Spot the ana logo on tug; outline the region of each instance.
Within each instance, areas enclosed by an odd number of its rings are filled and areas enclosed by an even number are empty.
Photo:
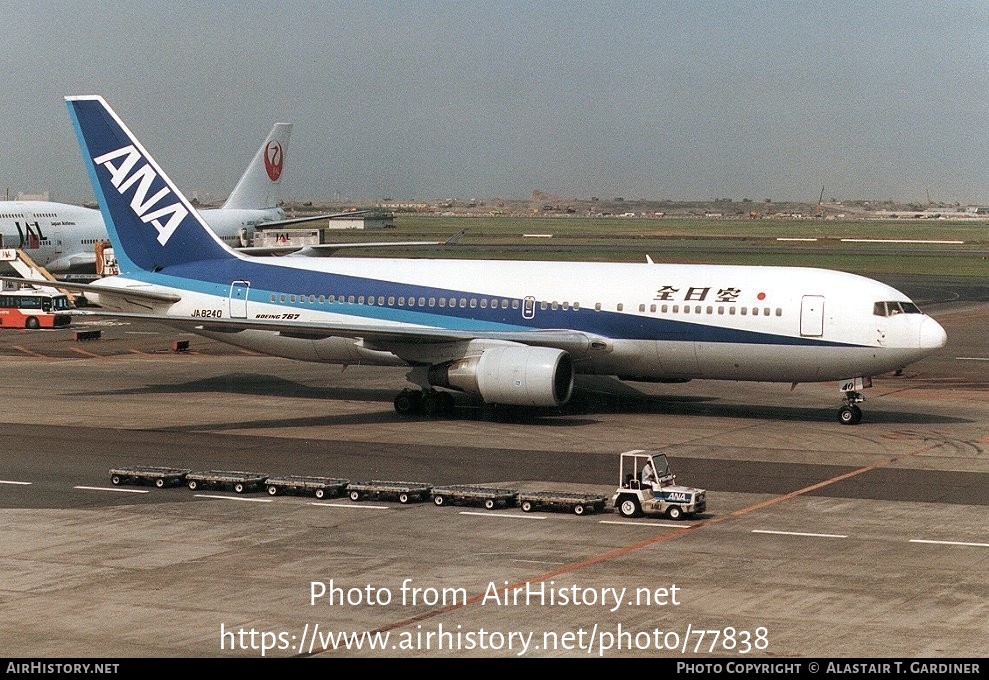
[[[188,210],[179,201],[152,211],[153,207],[171,193],[166,185],[149,198],[148,193],[158,176],[147,162],[138,169],[134,169],[143,158],[132,144],[94,158],[94,163],[101,165],[109,171],[111,182],[120,194],[124,195],[125,191],[136,185],[130,204],[135,213],[143,222],[151,224],[158,232],[157,240],[164,246],[182,221],[188,214]],[[112,161],[122,158],[119,164],[115,166]],[[168,221],[161,222],[166,216]]]

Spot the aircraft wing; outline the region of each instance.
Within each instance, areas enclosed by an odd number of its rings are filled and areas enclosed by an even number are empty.
[[[182,300],[181,296],[175,293],[156,290],[150,287],[111,287],[80,283],[65,282],[60,280],[54,281],[26,279],[21,277],[0,276],[0,281],[11,282],[38,287],[83,293],[92,293],[117,297],[127,301],[133,300],[138,301],[163,303],[173,303]]]
[[[247,330],[262,330],[279,333],[288,337],[315,339],[335,337],[359,338],[372,343],[387,351],[409,345],[420,344],[460,342],[478,339],[487,339],[535,346],[554,347],[579,355],[611,343],[605,338],[567,329],[541,329],[510,331],[466,331],[425,327],[371,324],[348,324],[329,322],[295,322],[286,320],[179,317],[172,317],[154,313],[77,310],[72,315],[79,317],[106,317],[152,321],[184,329],[192,329],[220,333],[235,333]]]
[[[259,225],[265,229],[282,227],[293,225],[303,224],[316,221],[329,220],[342,217],[354,217],[366,214],[368,210],[361,210],[359,211],[343,212],[328,214],[314,215],[283,219],[263,222]]]

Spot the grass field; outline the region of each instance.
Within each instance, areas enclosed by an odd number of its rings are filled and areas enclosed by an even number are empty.
[[[394,230],[367,232],[333,232],[329,239],[342,242],[365,241],[444,240],[463,230],[467,231],[454,246],[357,249],[346,254],[358,256],[392,256],[587,261],[645,262],[647,256],[656,262],[813,266],[865,274],[945,275],[989,278],[989,222],[978,220],[953,221],[931,220],[712,219],[692,218],[471,217],[442,217],[397,214]],[[862,238],[870,242],[841,240]]]

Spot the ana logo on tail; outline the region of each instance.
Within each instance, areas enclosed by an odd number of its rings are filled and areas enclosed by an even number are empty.
[[[143,222],[152,224],[158,233],[158,242],[164,246],[182,221],[189,213],[180,201],[149,212],[154,206],[171,193],[166,185],[148,199],[148,193],[158,176],[147,162],[139,169],[134,170],[138,162],[145,160],[132,144],[94,158],[94,164],[103,166],[109,171],[112,184],[122,196],[130,188],[136,184],[134,195],[129,205]],[[123,158],[119,164],[114,167],[112,160]],[[167,220],[163,225],[161,219],[167,216]]]
[[[283,169],[284,157],[283,150],[281,146],[278,142],[272,141],[267,146],[265,150],[265,168],[270,179],[274,182],[278,180]]]

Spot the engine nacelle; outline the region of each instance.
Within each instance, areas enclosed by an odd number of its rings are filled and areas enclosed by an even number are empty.
[[[508,345],[487,348],[480,353],[447,363],[430,366],[427,378],[432,385],[479,395],[486,403],[525,406],[558,406],[567,402],[572,394],[574,379],[573,360],[567,352],[554,348]]]

